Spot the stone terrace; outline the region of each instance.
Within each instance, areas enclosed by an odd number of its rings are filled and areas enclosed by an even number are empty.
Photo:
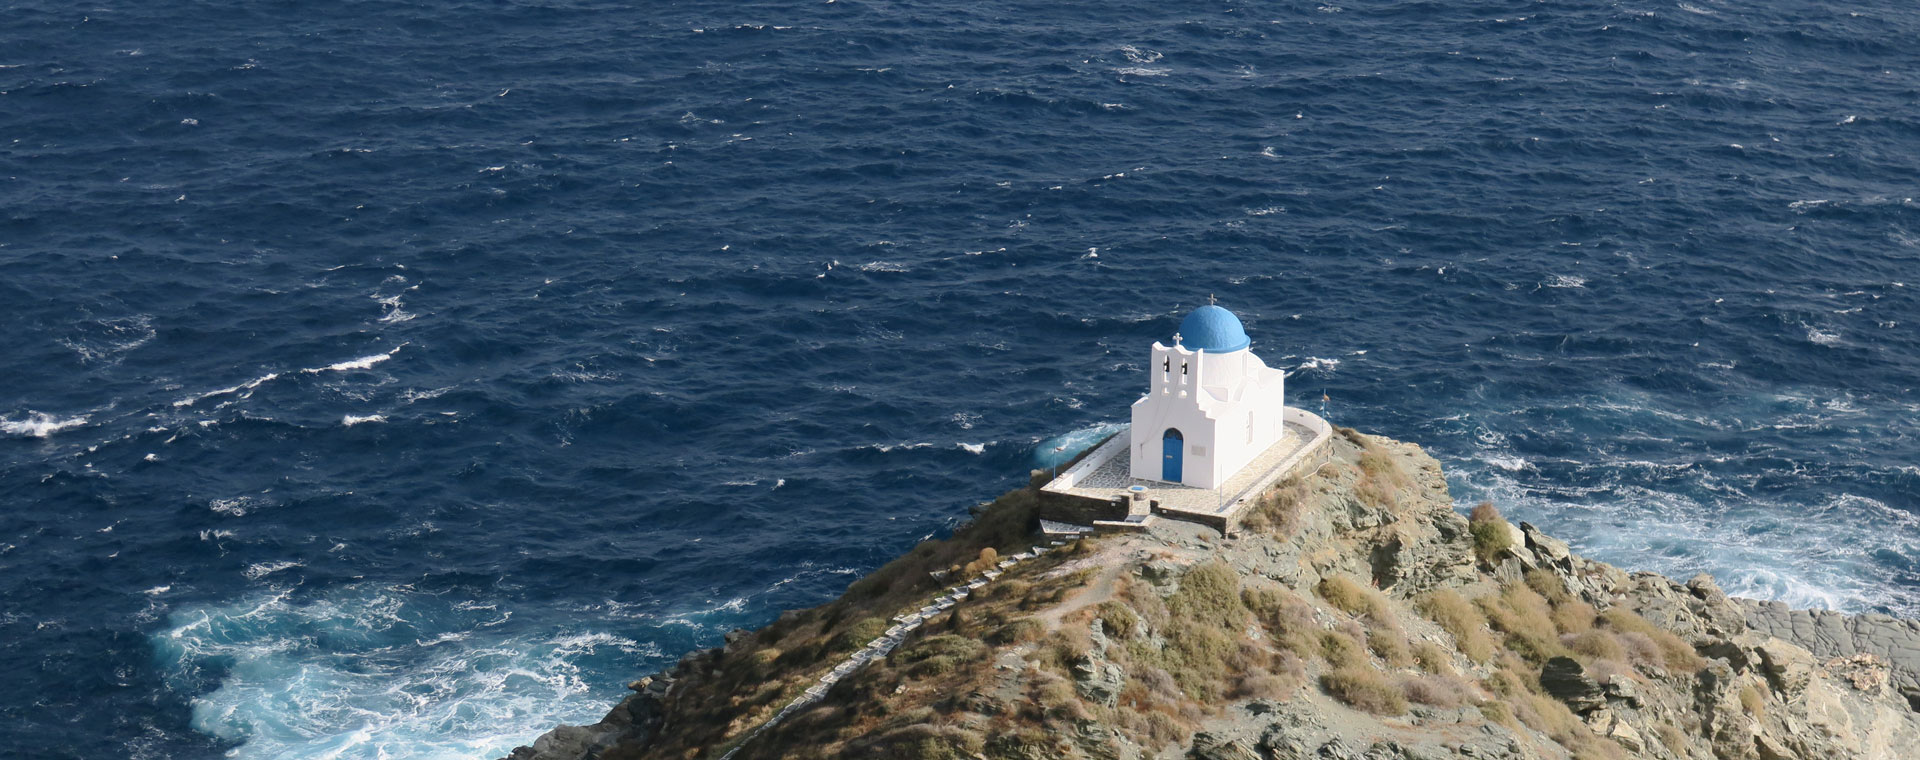
[[[1042,490],[1079,497],[1104,500],[1128,497],[1130,486],[1144,486],[1147,498],[1158,502],[1158,512],[1169,517],[1192,519],[1218,526],[1229,525],[1268,486],[1294,472],[1303,462],[1316,461],[1331,436],[1331,426],[1316,415],[1289,406],[1284,437],[1235,474],[1219,489],[1205,489],[1132,477],[1127,449],[1131,440],[1125,427],[1076,465],[1044,486]]]

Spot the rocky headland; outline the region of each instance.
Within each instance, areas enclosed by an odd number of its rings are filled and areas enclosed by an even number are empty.
[[[596,725],[560,727],[512,753],[511,760],[751,758],[1192,758],[1211,760],[1451,758],[1886,759],[1920,757],[1920,625],[1884,616],[1788,610],[1781,604],[1729,598],[1704,574],[1681,582],[1585,559],[1531,524],[1509,525],[1490,504],[1460,515],[1437,462],[1416,446],[1341,429],[1325,465],[1272,487],[1230,537],[1198,525],[1162,520],[1146,531],[1084,537],[1006,569],[780,720],[761,729],[829,672],[955,584],[1047,543],[1035,533],[1040,504],[1035,486],[1013,491],[976,510],[975,519],[949,539],[922,543],[819,608],[788,612],[759,631],[736,631],[718,648],[690,653],[670,669],[631,683],[633,692]]]

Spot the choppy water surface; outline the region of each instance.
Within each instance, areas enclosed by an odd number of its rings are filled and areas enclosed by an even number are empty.
[[[1143,387],[1141,356],[1210,293],[1243,315],[1263,357],[1294,370],[1293,393],[1337,422],[1423,443],[1450,467],[1461,502],[1489,498],[1608,562],[1682,575],[1710,570],[1731,592],[1841,609],[1920,613],[1919,340],[1920,13],[1898,3],[1447,2],[1251,4],[967,2],[117,3],[85,8],[25,0],[0,25],[0,481],[0,716],[9,744],[37,757],[444,758],[496,755],[556,722],[592,720],[635,676],[788,608],[811,605],[1117,420]]]

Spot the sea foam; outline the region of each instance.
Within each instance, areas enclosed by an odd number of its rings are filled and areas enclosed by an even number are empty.
[[[19,419],[0,417],[0,432],[9,435],[25,437],[46,438],[61,431],[85,425],[90,420],[86,414],[65,418],[61,418],[35,411],[29,411],[25,416]]]
[[[190,697],[192,727],[237,745],[225,756],[242,760],[290,760],[328,757],[433,760],[500,756],[558,723],[589,723],[604,709],[617,685],[583,677],[583,673],[629,669],[635,657],[659,657],[659,651],[610,634],[590,631],[508,631],[511,615],[490,605],[472,605],[397,589],[366,585],[338,588],[309,599],[285,591],[260,594],[227,604],[184,608],[169,615],[166,627],[151,636],[155,660],[171,688]]]

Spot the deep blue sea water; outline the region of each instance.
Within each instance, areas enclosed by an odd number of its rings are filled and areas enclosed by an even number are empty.
[[[1143,389],[1146,348],[1211,293],[1242,316],[1268,363],[1292,369],[1292,398],[1342,424],[1422,443],[1450,468],[1462,506],[1485,497],[1614,564],[1683,575],[1709,570],[1732,592],[1814,606],[1920,615],[1920,47],[1920,10],[1895,2],[963,2],[111,2],[88,6],[19,0],[0,19],[0,711],[0,755],[46,758],[450,758],[495,756],[560,721],[593,721],[632,678],[786,609],[811,605],[1109,428]]]

